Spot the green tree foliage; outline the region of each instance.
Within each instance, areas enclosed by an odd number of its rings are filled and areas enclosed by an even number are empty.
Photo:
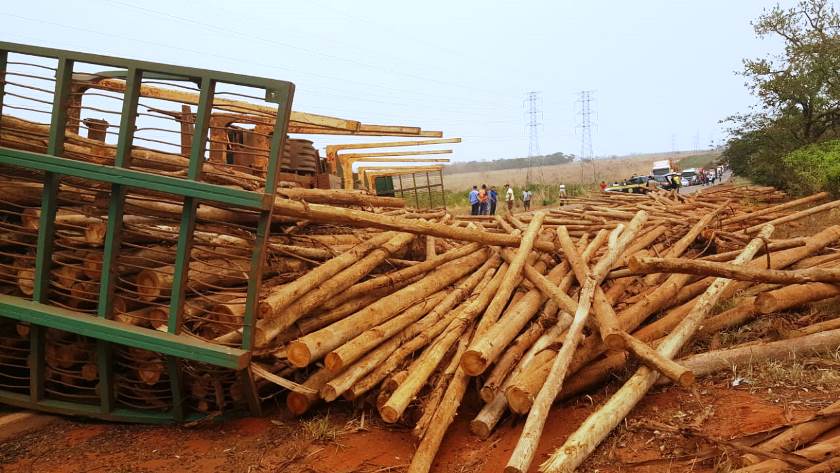
[[[759,38],[774,37],[782,40],[784,48],[781,54],[764,58],[745,60],[742,74],[750,91],[759,99],[759,104],[749,112],[728,118],[731,137],[722,156],[737,174],[746,176],[758,182],[796,190],[804,190],[807,186],[792,182],[801,174],[790,167],[799,165],[801,158],[786,159],[795,149],[815,143],[840,137],[840,17],[828,0],[806,0],[787,10],[777,6],[766,12],[752,25]]]
[[[471,161],[456,163],[446,166],[444,169],[445,174],[453,174],[471,172],[481,172],[497,170],[518,169],[527,168],[529,163],[529,159],[534,159],[533,164],[544,165],[566,164],[575,160],[574,155],[568,155],[561,152],[527,158],[498,159],[490,161]]]
[[[826,190],[830,191],[836,197],[840,197],[840,140],[831,140],[806,146],[792,152],[784,158],[784,162],[794,174],[792,181],[791,191],[801,194],[808,194]]]

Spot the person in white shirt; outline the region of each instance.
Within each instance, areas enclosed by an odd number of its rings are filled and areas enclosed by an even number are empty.
[[[561,205],[565,205],[567,197],[565,184],[559,184],[559,198],[561,201]]]
[[[523,192],[522,201],[523,199],[523,204],[525,211],[531,210],[530,209],[531,195],[531,192],[526,189]]]
[[[505,201],[507,205],[508,213],[512,214],[513,210],[514,198],[514,192],[512,188],[511,188],[509,184],[505,184]]]

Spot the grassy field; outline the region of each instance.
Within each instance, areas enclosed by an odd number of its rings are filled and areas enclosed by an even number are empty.
[[[719,156],[719,153],[705,153],[690,156],[680,159],[679,165],[682,169],[693,168],[702,168],[711,167]]]
[[[699,167],[709,164],[720,154],[716,153],[701,153],[679,152],[674,154],[663,153],[613,158],[605,158],[587,162],[579,162],[547,166],[536,166],[531,169],[531,182],[542,184],[579,184],[588,186],[596,184],[602,180],[609,182],[626,179],[635,174],[648,174],[654,161],[665,159],[672,159],[678,162],[682,168]],[[453,190],[467,190],[473,185],[485,184],[500,187],[507,183],[516,186],[524,186],[528,172],[527,168],[515,169],[445,174],[446,187]]]
[[[649,174],[654,161],[665,159],[672,159],[679,162],[681,167],[701,167],[717,158],[718,153],[701,153],[681,152],[677,153],[663,153],[615,158],[600,159],[588,162],[535,167],[531,168],[530,187],[535,196],[531,204],[534,208],[553,205],[557,202],[557,186],[564,183],[570,196],[581,194],[589,190],[596,190],[599,182],[604,181],[609,183],[626,179],[634,175]],[[467,198],[470,188],[474,185],[496,186],[501,195],[505,183],[511,184],[516,191],[517,205],[522,205],[519,201],[522,189],[526,182],[527,168],[449,174],[445,174],[446,200],[449,209],[458,213],[468,212],[469,206]]]

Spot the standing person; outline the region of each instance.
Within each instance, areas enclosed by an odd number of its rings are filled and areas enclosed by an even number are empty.
[[[471,207],[471,215],[479,215],[480,208],[480,204],[478,194],[477,186],[473,186],[469,194],[469,200]]]
[[[601,192],[605,192],[608,186],[606,182],[602,180],[599,185],[600,190]]]
[[[565,184],[560,183],[562,184],[559,184],[559,197],[561,201],[561,205],[565,205],[567,197]]]
[[[523,191],[522,201],[523,199],[523,204],[525,211],[530,211],[531,193],[527,188]]]
[[[495,215],[498,197],[498,194],[496,190],[495,186],[491,186],[489,193],[490,200],[490,204],[489,215]]]
[[[489,196],[486,185],[482,184],[481,188],[478,195],[480,207],[479,210],[479,215],[487,215],[489,210]]]
[[[513,213],[514,196],[514,192],[512,188],[511,188],[509,184],[505,184],[505,201],[507,205],[508,213],[511,214]]]

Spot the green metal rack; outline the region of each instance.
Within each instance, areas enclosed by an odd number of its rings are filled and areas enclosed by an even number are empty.
[[[11,53],[57,61],[47,154],[0,146],[0,164],[42,172],[44,177],[34,276],[33,300],[0,294],[0,317],[30,324],[29,394],[0,389],[0,402],[45,411],[133,422],[172,422],[198,417],[200,413],[185,412],[181,362],[196,362],[239,371],[250,410],[259,414],[259,399],[248,366],[253,342],[255,314],[261,282],[261,269],[271,222],[279,154],[284,147],[295,85],[285,81],[76,52],[0,42],[0,104],[3,104],[7,65]],[[241,343],[240,347],[228,347],[182,333],[185,292],[197,207],[200,202],[243,208],[259,213],[251,256]],[[127,188],[144,189],[183,197],[183,201],[166,332],[129,325],[111,319],[114,296],[115,263],[121,240],[121,231]],[[62,175],[109,184],[107,231],[103,251],[102,271],[96,316],[48,304],[59,184]],[[266,102],[277,104],[264,190],[247,191],[201,181],[205,158],[209,123],[217,84],[228,84],[263,90]],[[200,94],[186,178],[155,174],[131,169],[130,164],[141,84],[144,77],[176,77],[198,84]],[[122,70],[126,85],[113,165],[100,165],[64,157],[65,130],[75,64],[92,64]],[[51,399],[44,396],[45,370],[45,331],[48,327],[96,339],[99,388],[99,405]],[[172,399],[172,408],[164,412],[118,407],[114,399],[114,361],[112,352],[114,344],[156,352],[166,356]]]

